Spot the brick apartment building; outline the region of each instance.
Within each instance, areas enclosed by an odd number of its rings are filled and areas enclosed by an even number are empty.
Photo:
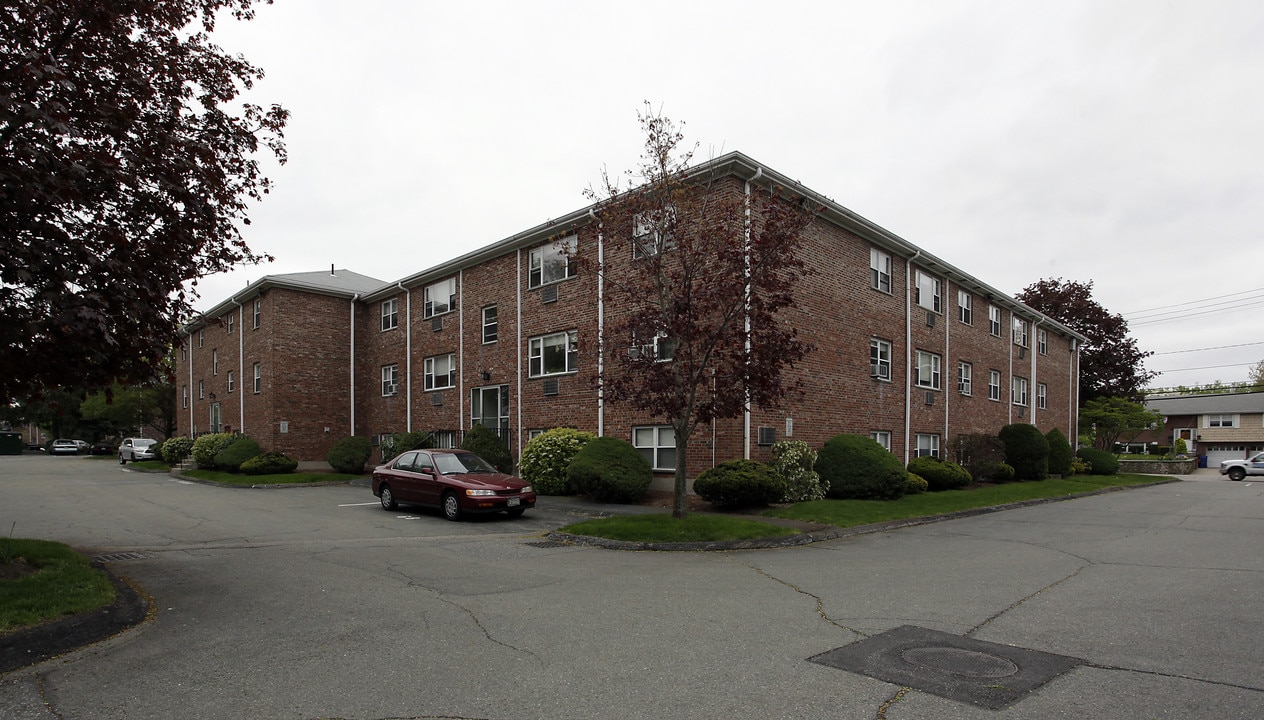
[[[674,440],[670,427],[598,396],[598,336],[612,308],[604,307],[603,279],[596,273],[577,272],[563,250],[605,259],[608,274],[634,258],[631,238],[602,237],[585,208],[440,265],[389,283],[342,270],[265,277],[225,300],[188,329],[177,363],[181,435],[233,429],[303,461],[321,461],[334,441],[349,434],[376,436],[410,430],[436,431],[445,442],[457,442],[461,431],[477,422],[500,430],[516,457],[531,435],[552,427],[568,426],[629,440],[662,472],[674,469]],[[730,153],[698,167],[723,190],[742,192],[752,183],[773,184],[820,209],[806,232],[801,255],[815,270],[798,289],[793,325],[817,350],[788,372],[804,383],[805,395],[777,411],[752,410],[749,415],[698,429],[691,440],[690,477],[717,462],[742,457],[767,460],[769,444],[779,439],[802,439],[816,447],[842,431],[872,436],[906,461],[917,454],[944,454],[949,440],[960,433],[996,433],[1005,423],[1028,422],[1075,437],[1079,344],[1085,338],[957,268],[740,153]]]

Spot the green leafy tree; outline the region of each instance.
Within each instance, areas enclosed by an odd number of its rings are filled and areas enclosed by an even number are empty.
[[[222,50],[209,40],[218,19],[251,19],[257,0],[45,0],[5,3],[0,11],[0,301],[5,315],[0,330],[0,397],[5,403],[73,379],[89,391],[146,381],[157,374],[196,296],[184,283],[266,257],[250,251],[241,234],[249,206],[271,188],[256,158],[262,148],[283,163],[286,158],[282,137],[288,111],[239,102],[238,96],[264,74],[244,58]]]
[[[1080,411],[1080,432],[1092,438],[1093,446],[1101,451],[1111,451],[1117,442],[1129,442],[1146,430],[1161,425],[1163,421],[1162,413],[1148,409],[1142,404],[1118,397],[1109,397],[1090,400]]]
[[[1093,281],[1083,283],[1059,279],[1041,279],[1016,295],[1017,299],[1083,335],[1088,339],[1080,350],[1080,403],[1103,397],[1119,397],[1140,399],[1146,386],[1158,373],[1144,369],[1144,360],[1154,353],[1139,350],[1135,339],[1129,336],[1128,323],[1120,314],[1110,313],[1092,297]]]
[[[607,240],[631,248],[630,258],[605,261],[619,264],[616,272],[604,272],[609,307],[627,308],[609,319],[603,339],[608,369],[602,392],[613,402],[626,403],[673,427],[676,451],[673,517],[686,517],[686,474],[691,436],[700,424],[740,416],[748,405],[771,409],[796,388],[784,381],[783,372],[811,350],[790,324],[788,313],[796,307],[794,290],[809,269],[798,256],[802,234],[812,217],[801,205],[779,198],[777,189],[752,183],[750,196],[732,191],[689,169],[693,149],[682,149],[681,126],[647,108],[639,116],[646,141],[639,168],[627,174],[635,186],[625,190],[618,179],[604,173],[601,188],[587,193],[595,202],[600,231]]]
[[[175,385],[168,382],[160,382],[146,386],[123,386],[116,384],[108,390],[91,394],[82,401],[80,411],[84,420],[95,424],[99,434],[109,436],[126,436],[139,433],[146,436],[153,435],[168,437],[175,433]]]
[[[1248,384],[1253,391],[1264,391],[1264,360],[1261,360],[1248,370]]]

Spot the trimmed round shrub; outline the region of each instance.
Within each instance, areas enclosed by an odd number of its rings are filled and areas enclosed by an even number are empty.
[[[537,493],[548,495],[569,495],[575,492],[570,485],[568,470],[570,463],[582,448],[596,436],[594,434],[569,428],[553,428],[531,439],[524,448],[519,461],[519,475],[531,484]]]
[[[327,454],[327,462],[337,473],[360,474],[364,473],[364,467],[372,452],[372,447],[369,438],[362,436],[348,436],[336,441]]]
[[[823,485],[828,487],[827,497],[843,499],[899,499],[907,490],[907,471],[900,460],[871,438],[858,435],[840,434],[827,441],[819,453],[815,466]]]
[[[1049,445],[1049,452],[1048,467],[1049,473],[1065,477],[1072,475],[1072,462],[1074,458],[1074,453],[1066,437],[1061,430],[1055,427],[1044,435]]]
[[[917,475],[924,479],[930,491],[938,491],[962,488],[969,484],[972,478],[969,472],[959,465],[933,456],[922,456],[911,461],[908,466],[909,473]]]
[[[1088,474],[1109,476],[1117,473],[1120,466],[1118,459],[1111,453],[1093,448],[1087,447],[1078,449],[1076,456],[1089,465]]]
[[[1003,427],[998,435],[1005,445],[1005,462],[1015,469],[1015,478],[1019,480],[1042,480],[1047,478],[1049,470],[1049,443],[1035,426],[1025,423],[1015,423]]]
[[[282,453],[273,451],[260,454],[242,463],[240,469],[243,474],[251,476],[293,473],[299,463],[294,459]]]
[[[822,482],[819,474],[814,468],[818,455],[806,442],[796,440],[775,442],[771,448],[772,459],[771,466],[785,480],[787,488],[780,502],[790,503],[817,500],[824,498],[828,489]]]
[[[1004,483],[1013,481],[1015,477],[1015,469],[1009,464],[1001,462],[993,465],[989,472],[989,478],[995,482],[1000,483]]]
[[[166,463],[173,466],[177,465],[192,453],[194,442],[191,438],[184,436],[177,436],[168,439],[163,444],[161,450],[161,456]]]
[[[192,448],[193,458],[199,469],[215,469],[215,456],[235,440],[237,436],[230,433],[210,433],[198,437],[194,442]]]
[[[240,437],[216,454],[214,460],[216,467],[227,472],[238,473],[243,462],[262,454],[263,450],[256,441],[247,437]]]
[[[765,506],[780,500],[787,493],[787,484],[783,476],[770,466],[756,461],[746,460],[732,460],[718,465],[705,471],[696,478],[693,485],[694,492],[705,500],[721,508],[730,509]]]
[[[493,430],[481,424],[476,424],[466,432],[461,444],[461,448],[472,452],[486,460],[497,468],[502,473],[511,474],[515,465],[511,454],[504,440]]]
[[[928,482],[923,478],[916,474],[910,472],[908,478],[908,485],[905,493],[911,495],[927,492],[928,488]]]
[[[600,502],[617,503],[635,503],[643,498],[651,483],[653,474],[650,464],[629,442],[617,438],[601,436],[593,438],[582,447],[569,464],[567,471],[569,487]]]

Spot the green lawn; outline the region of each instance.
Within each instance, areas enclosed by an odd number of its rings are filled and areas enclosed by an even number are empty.
[[[580,522],[561,528],[561,532],[636,542],[699,542],[761,538],[796,534],[796,530],[758,521],[739,518],[693,513],[683,520],[676,519],[669,514],[655,514],[620,516]]]
[[[768,511],[765,515],[847,527],[904,519],[940,515],[963,510],[1001,505],[1035,499],[1066,496],[1112,487],[1152,483],[1163,478],[1158,476],[1120,474],[1112,476],[1076,476],[1070,479],[1007,483],[976,488],[907,495],[897,501],[857,500],[824,500],[800,503]]]
[[[183,475],[195,478],[233,485],[251,486],[265,484],[296,484],[320,482],[347,482],[363,475],[323,472],[302,472],[268,475],[243,475],[211,470],[191,469],[183,471]]]
[[[26,539],[0,538],[0,635],[65,616],[100,608],[113,602],[116,592],[106,573],[90,566],[89,560],[62,543]]]

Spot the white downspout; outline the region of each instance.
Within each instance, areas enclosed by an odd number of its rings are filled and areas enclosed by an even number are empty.
[[[245,396],[244,383],[244,308],[233,295],[229,300],[238,306],[238,343],[239,347],[237,376],[239,403],[239,413],[238,432],[244,435],[246,430],[244,422],[244,400]]]
[[[944,358],[941,370],[941,382],[943,394],[944,419],[943,432],[940,448],[940,457],[945,459],[949,447],[950,429],[950,404],[956,390],[952,382],[951,354],[950,350],[951,336],[950,329],[957,318],[950,318],[947,309],[949,300],[952,296],[952,285],[946,273],[944,279],[944,295],[941,307],[944,311]]]
[[[604,236],[601,225],[594,211],[590,207],[589,216],[597,227],[597,258],[598,262],[597,293],[598,354],[597,359],[597,436],[604,436],[604,352],[605,346],[604,339]]]
[[[1030,413],[1030,421],[1032,425],[1037,425],[1037,414],[1038,390],[1039,384],[1036,377],[1037,369],[1037,355],[1039,351],[1039,325],[1048,320],[1042,313],[1040,318],[1033,323],[1032,330],[1032,335],[1029,339],[1029,345],[1033,346],[1029,351],[1031,356],[1030,369],[1029,407]]]
[[[758,167],[754,176],[744,183],[745,223],[744,238],[744,348],[748,364],[751,348],[751,322],[749,309],[752,291],[750,277],[751,273],[750,262],[751,227],[751,185],[762,177],[762,167]],[[744,381],[743,442],[743,459],[751,460],[751,407],[749,386]]]
[[[189,437],[192,438],[196,437],[195,417],[195,399],[193,395],[194,388],[193,383],[193,368],[194,362],[192,334],[191,332],[186,339],[187,348],[186,353],[188,364],[188,384],[187,388],[188,398],[189,432]]]
[[[361,294],[356,293],[350,301],[350,344],[349,348],[350,398],[350,435],[354,436],[356,432],[355,407],[356,402],[355,363],[356,352],[355,343],[355,325],[356,303]]]
[[[516,435],[517,457],[521,459],[523,434],[522,421],[522,398],[523,394],[522,383],[522,283],[522,251],[519,247],[516,253],[517,266],[516,279],[516,318],[515,322],[516,346],[515,350],[516,366],[516,377],[514,385],[517,394],[516,411]]]
[[[397,287],[406,294],[406,322],[405,331],[406,343],[405,374],[406,408],[406,432],[412,432],[412,416],[411,369],[411,361],[412,357],[411,348],[412,327],[411,322],[411,290],[403,286],[401,282],[397,282]]]
[[[920,249],[906,261],[906,359],[905,370],[906,374],[905,395],[905,418],[903,460],[906,467],[910,460],[911,420],[911,399],[913,390],[912,379],[912,334],[913,280],[913,262],[922,254]]]
[[[458,282],[460,286],[458,290],[458,377],[458,434],[465,430],[464,412],[465,385],[464,350],[464,268],[458,272]],[[460,433],[457,437],[464,437]],[[461,440],[457,440],[458,446]]]

